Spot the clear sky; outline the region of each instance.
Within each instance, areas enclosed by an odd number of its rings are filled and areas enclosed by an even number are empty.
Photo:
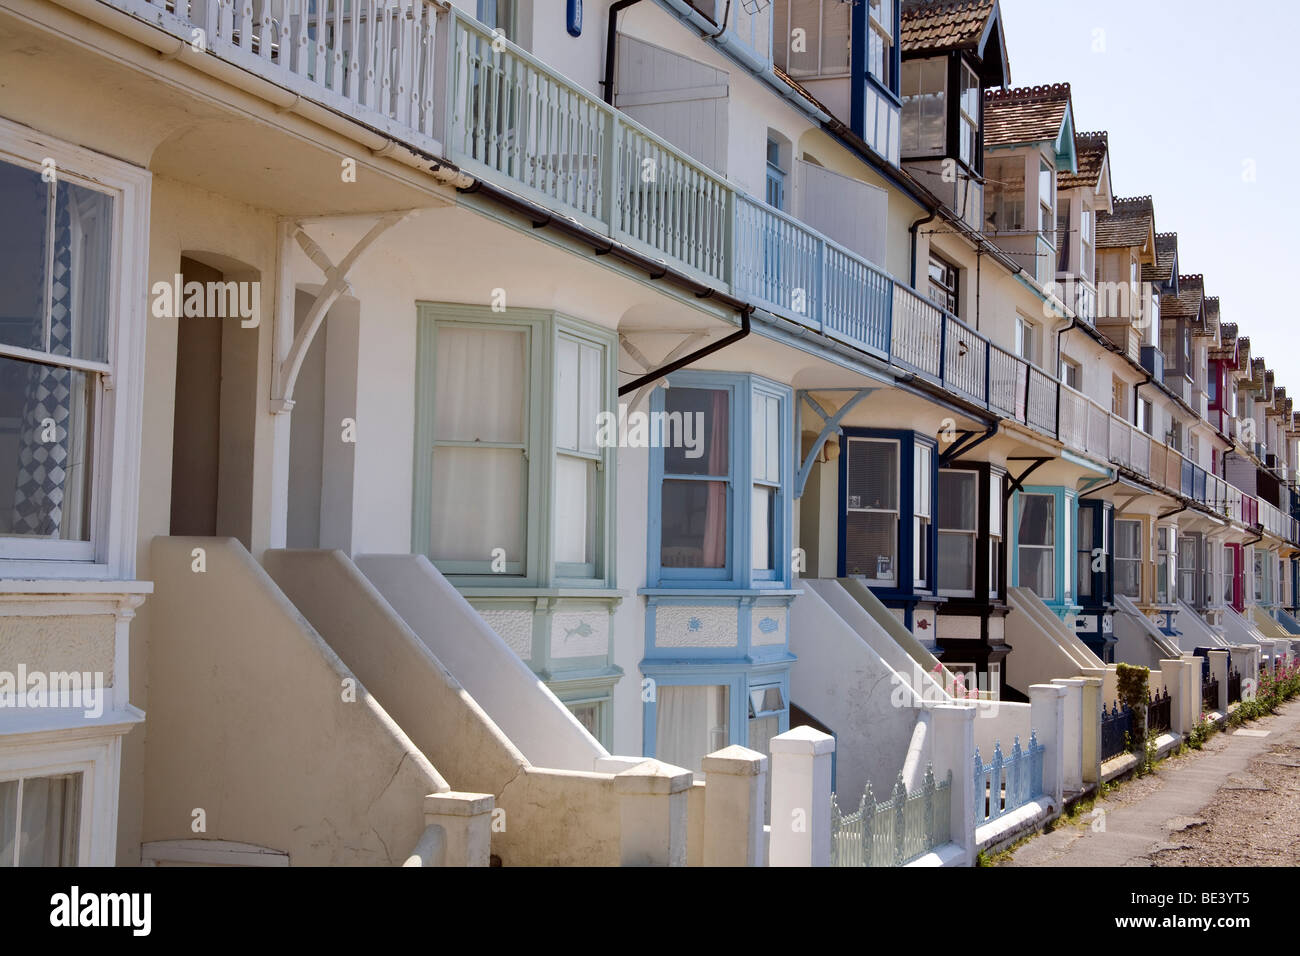
[[[1296,0],[1259,0],[1250,4],[1200,0],[1001,0],[1013,86],[1070,82],[1078,131],[1108,130],[1114,192],[1119,197],[1153,195],[1157,230],[1178,233],[1180,273],[1205,275],[1207,294],[1221,298],[1222,317],[1251,338],[1252,356],[1264,357],[1290,395],[1300,399],[1300,319],[1289,282],[1300,277],[1300,263],[1295,260],[1300,213],[1295,163],[1300,156],[1300,76],[1296,70],[1300,7]]]

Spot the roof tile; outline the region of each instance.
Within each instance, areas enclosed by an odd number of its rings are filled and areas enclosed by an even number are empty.
[[[997,0],[965,0],[961,3],[950,0],[904,0],[901,12],[901,47],[904,53],[925,52],[940,52],[973,47],[981,38]]]
[[[1067,113],[1071,108],[1071,92],[1069,83],[1004,90],[987,90],[985,96],[985,147],[989,148],[1057,140]]]

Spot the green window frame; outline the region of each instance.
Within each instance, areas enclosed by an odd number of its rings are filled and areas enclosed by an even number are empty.
[[[552,312],[520,308],[498,314],[488,307],[437,303],[417,304],[417,352],[412,537],[412,552],[424,554],[458,585],[514,587],[613,587],[614,448],[598,446],[596,414],[613,413],[616,403],[615,337],[611,331]],[[517,527],[508,521],[498,526],[516,534],[514,552],[494,560],[492,541],[482,540],[482,557],[439,554],[434,533],[434,497],[438,477],[437,456],[442,449],[519,454],[522,468]],[[465,389],[492,379],[468,373],[464,380],[444,379],[442,386],[456,391],[439,397],[439,343],[455,341],[447,332],[518,334],[522,367],[499,372],[501,382],[517,373],[520,408],[517,432],[484,438],[461,431],[460,419],[439,422],[439,400],[466,402]],[[473,536],[495,502],[460,500],[442,505],[449,515],[463,505],[465,527],[461,536]],[[575,505],[587,524],[576,536],[568,533]],[[583,495],[573,496],[575,472],[585,470]],[[453,375],[460,357],[448,354],[444,376]],[[483,472],[496,475],[499,469],[492,465]]]

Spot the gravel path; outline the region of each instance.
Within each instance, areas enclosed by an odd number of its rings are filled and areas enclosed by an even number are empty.
[[[1282,707],[1279,714],[1211,738],[1202,751],[1192,751],[1160,763],[1157,774],[1124,783],[1075,824],[1062,823],[1056,831],[1038,836],[1017,850],[1005,866],[1300,866],[1300,701],[1294,701]]]

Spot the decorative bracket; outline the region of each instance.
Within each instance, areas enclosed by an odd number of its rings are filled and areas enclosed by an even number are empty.
[[[827,412],[812,396],[812,390],[800,390],[797,394],[797,401],[802,400],[823,420],[824,426],[802,464],[796,477],[795,498],[801,498],[812,467],[826,442],[833,435],[842,434],[840,423],[859,403],[879,389],[875,388],[863,388],[861,389],[824,389],[816,391],[848,391],[853,393],[843,405],[833,414]]]
[[[651,362],[637,346],[623,333],[619,334],[620,345],[630,358],[640,366],[644,373],[670,364],[710,337],[710,333],[706,331],[695,331],[690,333],[662,359],[658,363]],[[645,385],[639,389],[628,406],[629,411],[635,410],[640,404],[644,397],[655,388],[667,384],[663,380]]]
[[[385,232],[411,215],[412,210],[383,214],[336,266],[320,246],[306,232],[301,223],[293,223],[292,235],[307,256],[322,272],[325,280],[295,337],[289,351],[275,367],[270,405],[273,414],[288,414],[294,407],[293,391],[305,357],[330,308],[343,295],[352,291],[346,277],[372,244]],[[278,317],[283,321],[292,321],[291,314]],[[281,268],[287,270],[288,264],[282,263]]]
[[[1051,461],[1056,460],[1051,456],[1045,457],[1011,457],[1007,459],[1008,463],[1014,461],[1028,462],[1030,463],[1019,476],[1013,476],[1008,472],[1008,485],[1005,497],[1009,498],[1012,493],[1023,490],[1024,482],[1032,473]]]

